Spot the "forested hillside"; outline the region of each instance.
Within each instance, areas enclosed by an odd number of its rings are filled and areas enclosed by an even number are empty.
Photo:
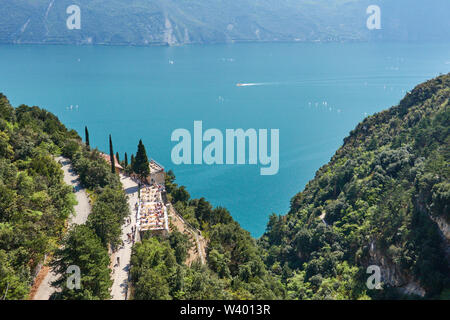
[[[356,41],[379,40],[425,41],[449,40],[450,23],[446,15],[449,9],[448,0],[433,0],[424,11],[422,0],[323,0],[319,1],[303,0],[107,0],[0,0],[0,43],[49,43],[146,45],[153,44],[175,45],[193,43],[222,43],[250,41]],[[381,30],[367,30],[366,21],[369,16],[366,11],[369,5],[378,5],[381,9]],[[65,12],[70,5],[78,5],[81,11],[80,29],[69,30],[66,25],[66,21],[70,15]]]
[[[34,107],[20,106],[16,109],[11,107],[6,97],[0,94],[0,298],[7,299],[22,299],[27,297],[32,280],[33,272],[38,264],[43,261],[45,255],[55,249],[64,232],[66,220],[73,211],[73,206],[76,201],[72,192],[72,188],[64,184],[62,171],[59,164],[53,159],[54,154],[61,153],[67,140],[78,137],[76,132],[67,130],[54,115],[44,110]]]
[[[317,172],[315,178],[307,184],[304,191],[292,198],[290,212],[285,216],[272,215],[266,232],[260,240],[260,245],[267,250],[265,261],[270,270],[281,276],[288,292],[288,298],[299,299],[313,298],[324,299],[341,299],[401,297],[405,294],[435,298],[449,298],[450,278],[449,262],[450,184],[450,75],[448,74],[419,85],[396,106],[367,118],[353,130],[330,161]],[[370,265],[378,265],[381,269],[383,290],[368,290],[365,284],[368,276],[365,269]]]
[[[185,263],[186,255],[189,248],[192,244],[185,235],[173,231],[168,239],[160,238],[145,239],[142,243],[137,243],[134,247],[131,263],[131,274],[134,290],[134,299],[191,299],[195,300],[208,299],[283,299],[285,295],[285,290],[278,277],[273,275],[265,266],[261,258],[262,252],[248,231],[243,230],[231,216],[227,209],[221,207],[213,208],[210,203],[203,198],[197,199],[191,199],[185,187],[174,184],[175,177],[170,170],[166,178],[166,187],[168,194],[168,200],[173,203],[174,207],[191,225],[200,230],[208,242],[206,265],[202,265],[198,260],[188,267]]]
[[[40,108],[22,105],[17,108],[12,107],[5,96],[0,93],[0,297],[7,300],[28,298],[32,282],[45,256],[52,256],[50,265],[62,276],[54,285],[62,290],[51,299],[109,299],[112,282],[110,275],[108,248],[116,246],[120,242],[121,226],[129,211],[127,200],[118,176],[111,173],[111,168],[96,149],[92,150],[83,143],[75,131],[70,131],[52,114]],[[92,211],[86,224],[67,228],[68,219],[74,212],[73,207],[76,202],[72,188],[64,183],[61,167],[53,157],[62,155],[70,159],[84,186],[89,189],[92,206]],[[83,270],[81,280],[82,290],[68,290],[65,285],[68,275],[65,270],[72,265],[77,265]]]

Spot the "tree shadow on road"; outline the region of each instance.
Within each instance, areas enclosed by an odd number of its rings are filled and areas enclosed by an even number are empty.
[[[126,194],[132,194],[138,192],[138,186],[132,186],[134,187],[130,187],[124,190]]]

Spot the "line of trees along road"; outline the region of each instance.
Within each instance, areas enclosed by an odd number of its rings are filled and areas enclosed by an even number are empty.
[[[53,254],[52,266],[62,276],[54,285],[62,291],[54,295],[52,299],[108,299],[111,285],[108,249],[117,246],[120,240],[121,225],[129,212],[126,195],[123,190],[118,176],[112,173],[109,166],[96,149],[90,150],[88,129],[84,128],[88,144],[83,144],[75,131],[69,130],[52,114],[39,108],[22,105],[14,109],[5,96],[0,93],[0,299],[27,299],[37,265],[43,261],[45,255]],[[73,207],[76,201],[71,188],[63,183],[63,173],[59,164],[54,161],[54,157],[61,154],[70,159],[84,186],[89,189],[93,206],[86,225],[76,226],[66,231],[66,222],[69,216],[74,213]],[[67,268],[71,265],[78,265],[81,270],[81,290],[66,289]]]
[[[109,164],[101,157],[98,149],[93,149],[75,139],[66,143],[71,146],[63,150],[63,154],[71,159],[75,170],[80,177],[82,185],[88,188],[92,204],[92,211],[88,218],[86,225],[78,226],[68,232],[63,239],[61,249],[56,250],[52,266],[61,274],[61,278],[54,284],[61,291],[54,295],[53,299],[111,299],[110,290],[112,285],[110,265],[109,250],[115,250],[121,243],[121,228],[126,218],[130,213],[127,198],[114,167],[114,160]],[[81,273],[81,289],[76,291],[66,287],[67,278],[71,275],[63,272],[71,265],[76,265],[80,267]],[[110,154],[114,156],[111,135],[110,137]]]

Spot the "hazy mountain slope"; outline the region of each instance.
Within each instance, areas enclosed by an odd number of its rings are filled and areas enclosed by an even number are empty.
[[[396,106],[367,118],[353,130],[330,161],[317,172],[315,178],[298,194],[292,199],[290,212],[285,216],[271,216],[266,232],[260,241],[267,250],[266,263],[285,279],[290,298],[358,298],[367,294],[373,297],[398,297],[398,292],[423,296],[444,296],[450,287],[450,135],[450,73],[418,86]],[[368,290],[365,284],[368,276],[365,269],[370,265],[379,265],[385,290]]]
[[[450,24],[445,14],[450,7],[448,0],[436,0],[430,5],[418,0],[380,1],[356,0],[325,0],[321,1],[303,0],[171,0],[23,0],[0,0],[0,43],[76,43],[113,44],[172,44],[247,41],[339,41],[381,39],[390,40],[448,40]],[[382,19],[382,30],[369,31],[366,27],[366,8],[371,4],[377,4],[381,7]],[[68,30],[66,26],[66,8],[73,3],[81,7],[81,30]],[[424,11],[424,7],[431,7]]]

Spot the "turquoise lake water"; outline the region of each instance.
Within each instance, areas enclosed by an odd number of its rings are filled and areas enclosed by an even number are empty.
[[[131,153],[136,151],[138,140],[142,138],[149,156],[175,172],[179,184],[186,185],[193,198],[203,196],[215,205],[221,205],[229,209],[235,219],[254,236],[260,236],[264,232],[268,217],[273,212],[284,215],[288,210],[290,200],[313,177],[317,169],[328,161],[348,134],[364,117],[397,104],[402,97],[417,84],[442,73],[450,72],[450,44],[364,43],[333,44],[264,43],[256,44],[212,45],[173,47],[136,47],[0,45],[0,91],[7,95],[14,107],[22,104],[37,105],[54,113],[69,127],[83,134],[85,125],[89,127],[91,144],[103,150],[108,150],[108,135],[112,134],[115,151]],[[280,169],[276,176],[260,176],[260,166],[248,165],[185,165],[175,166],[171,161],[171,150],[176,143],[170,141],[171,132],[178,128],[185,128],[193,132],[193,120],[203,120],[203,128],[232,129],[264,128],[280,130]],[[256,83],[256,86],[236,87],[236,83]]]

